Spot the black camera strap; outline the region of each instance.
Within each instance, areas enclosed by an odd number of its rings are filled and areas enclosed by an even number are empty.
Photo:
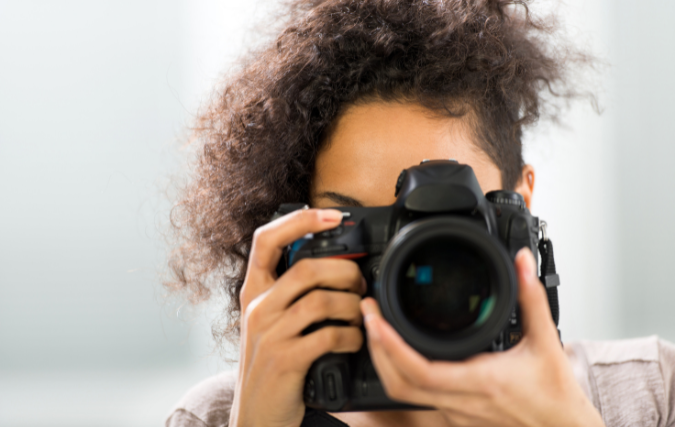
[[[540,273],[540,279],[546,290],[552,316],[556,326],[559,324],[559,314],[558,287],[560,284],[560,279],[556,271],[553,248],[553,244],[547,235],[546,230],[547,225],[545,221],[540,221],[540,228],[542,236],[538,244],[538,247],[541,258]]]

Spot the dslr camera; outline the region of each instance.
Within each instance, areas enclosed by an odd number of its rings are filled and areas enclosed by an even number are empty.
[[[516,253],[523,247],[529,247],[537,259],[537,246],[542,253],[541,277],[548,294],[553,317],[557,326],[558,314],[557,288],[559,281],[553,260],[552,248],[539,219],[530,214],[521,195],[512,191],[494,191],[484,195],[471,167],[452,160],[433,160],[402,171],[395,185],[396,202],[384,207],[338,207],[343,213],[343,221],[336,228],[299,239],[287,248],[277,270],[281,273],[301,259],[329,257],[353,260],[358,264],[368,284],[367,294],[377,300],[384,317],[409,345],[430,360],[461,360],[481,352],[505,351],[516,345],[522,336],[521,321],[517,304],[518,284],[513,264]],[[304,400],[307,407],[333,412],[417,408],[388,398],[373,366],[366,343],[357,353],[327,354],[314,361],[305,380]],[[310,333],[326,325],[345,325],[342,321],[330,319],[310,326],[302,333]],[[306,206],[301,204],[283,204],[274,218]]]

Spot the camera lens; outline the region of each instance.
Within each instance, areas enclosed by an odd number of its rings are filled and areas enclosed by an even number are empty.
[[[422,244],[417,248],[412,248],[409,255],[401,265],[398,276],[398,291],[401,308],[404,314],[414,326],[432,335],[444,335],[453,334],[471,327],[478,327],[485,323],[494,309],[495,297],[491,284],[490,267],[485,258],[474,248],[462,241],[445,238],[435,238]]]
[[[516,304],[517,284],[512,260],[501,242],[476,220],[454,216],[436,216],[415,221],[405,226],[391,241],[384,253],[374,288],[374,295],[380,305],[384,317],[408,344],[427,357],[434,359],[459,360],[488,349],[503,331]]]

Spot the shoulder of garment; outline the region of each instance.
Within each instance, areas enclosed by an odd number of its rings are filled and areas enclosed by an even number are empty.
[[[594,405],[599,411],[607,427],[629,426],[633,427],[644,426],[662,427],[675,426],[675,345],[660,339],[656,336],[640,338],[610,341],[582,341],[565,344],[565,349],[576,377],[582,388]]]
[[[227,427],[229,423],[229,418],[234,396],[234,392],[236,384],[236,371],[227,371],[205,379],[190,389],[174,407],[165,422],[165,427]]]
[[[236,371],[228,371],[205,379],[190,389],[174,407],[165,421],[165,427],[227,427],[229,423],[229,417],[234,398],[236,383]],[[308,408],[302,423],[300,427],[348,427],[343,422],[322,411],[316,411]]]
[[[653,336],[642,338],[611,341],[579,341],[565,344],[565,350],[577,380],[586,394],[600,413],[607,427],[668,427],[675,426],[675,345]],[[230,371],[208,378],[190,389],[172,410],[165,423],[166,427],[227,427],[236,384],[236,372]],[[308,410],[302,427],[337,426],[344,424],[322,412]]]

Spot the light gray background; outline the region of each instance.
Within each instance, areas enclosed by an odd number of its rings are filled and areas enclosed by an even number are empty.
[[[192,309],[178,301],[166,299],[158,279],[165,251],[161,234],[170,204],[164,196],[171,175],[180,174],[187,152],[179,149],[198,105],[245,45],[259,40],[252,27],[271,10],[269,1],[70,1],[0,0],[0,426],[159,426],[170,407],[195,381],[229,367],[214,353],[208,326],[217,306]],[[538,171],[533,212],[549,222],[561,276],[562,331],[564,339],[608,339],[655,334],[675,341],[675,287],[671,272],[675,180],[673,171],[675,98],[675,28],[671,24],[675,3],[665,0],[573,1],[560,5],[552,1],[535,3],[535,9],[559,9],[573,37],[612,64],[596,79],[605,113],[597,117],[587,105],[576,105],[569,114],[567,130],[544,125],[527,136],[526,158]]]

